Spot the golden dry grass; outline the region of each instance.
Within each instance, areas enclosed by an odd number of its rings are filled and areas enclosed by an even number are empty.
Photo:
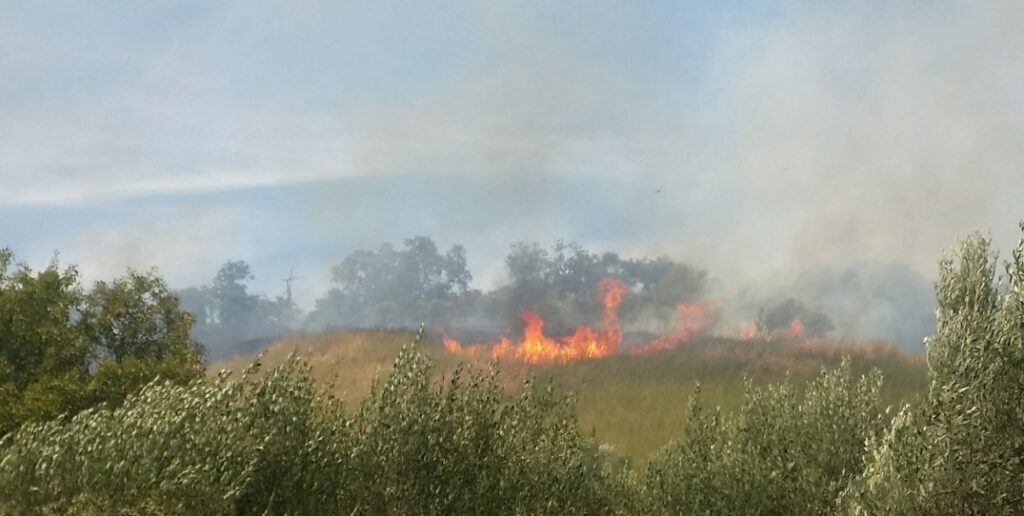
[[[585,360],[569,364],[536,366],[514,362],[499,363],[501,382],[514,390],[528,374],[551,380],[575,396],[580,428],[638,463],[675,438],[681,436],[688,414],[688,402],[697,381],[701,383],[702,397],[707,404],[731,411],[742,403],[745,377],[756,383],[776,382],[786,378],[800,386],[823,368],[837,366],[844,355],[851,357],[855,373],[878,367],[885,376],[882,394],[886,404],[912,402],[926,388],[926,370],[922,356],[908,353],[884,342],[858,343],[821,340],[773,342],[707,338],[673,350],[639,355],[624,354],[603,359]],[[309,360],[315,379],[350,405],[366,397],[374,377],[387,374],[402,345],[411,341],[415,334],[405,331],[350,331],[319,335],[291,336],[268,347],[261,359],[264,368],[281,362],[294,350]],[[421,346],[435,364],[435,375],[439,378],[465,358],[449,355],[438,342],[427,340]],[[251,362],[253,356],[244,356],[210,367],[211,374],[222,368],[239,371]],[[473,367],[488,367],[484,361],[477,361]]]

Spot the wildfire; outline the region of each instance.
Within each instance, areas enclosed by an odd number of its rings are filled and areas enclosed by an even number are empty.
[[[799,318],[795,318],[786,329],[778,331],[778,338],[798,338],[803,336],[805,328],[802,322]]]
[[[803,338],[805,331],[805,326],[799,318],[794,318],[787,327],[771,330],[766,330],[763,325],[755,321],[750,322],[743,326],[740,331],[740,339],[745,340],[752,340],[758,338],[762,338],[766,340],[773,340]]]
[[[750,321],[743,326],[740,331],[740,340],[751,340],[757,338],[762,332],[757,321]]]
[[[620,353],[623,335],[618,320],[617,309],[626,292],[625,286],[615,277],[606,277],[598,283],[597,288],[602,304],[602,319],[597,327],[578,326],[572,334],[559,338],[547,337],[544,333],[544,320],[538,313],[525,309],[520,313],[524,322],[523,337],[517,343],[503,336],[497,343],[474,344],[465,346],[443,333],[443,345],[451,353],[474,357],[489,356],[493,358],[512,358],[529,363],[564,363],[586,358],[600,358]],[[708,330],[713,323],[715,306],[709,303],[682,303],[677,306],[677,324],[671,332],[644,345],[633,348],[632,352],[636,353],[673,348]]]
[[[487,354],[494,358],[510,357],[530,363],[544,363],[567,362],[585,358],[595,358],[607,356],[617,353],[621,344],[622,332],[618,325],[617,308],[625,293],[625,287],[617,278],[607,277],[600,281],[597,288],[602,300],[602,320],[598,328],[579,326],[571,335],[556,339],[545,336],[543,330],[544,320],[538,313],[525,309],[520,313],[524,322],[523,339],[516,344],[504,336],[498,343],[463,346],[456,340],[444,335],[443,340],[444,346],[449,352],[470,356],[479,356]]]
[[[644,345],[633,349],[632,353],[641,353],[659,350],[672,349],[707,331],[714,324],[714,316],[717,311],[716,304],[706,302],[704,303],[681,303],[676,306],[677,322],[672,331],[666,335],[659,337]]]

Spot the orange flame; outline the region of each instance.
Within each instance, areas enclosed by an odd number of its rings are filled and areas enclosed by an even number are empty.
[[[799,338],[803,336],[805,329],[803,323],[799,318],[795,318],[786,329],[780,330],[778,332],[778,338]]]
[[[624,296],[626,290],[621,281],[613,277],[606,277],[599,281],[597,288],[599,293],[603,293],[602,300],[604,319],[604,323],[614,323],[617,319],[617,308]]]
[[[598,327],[580,326],[571,334],[557,339],[544,336],[544,319],[535,312],[523,309],[521,315],[524,322],[523,338],[517,343],[503,336],[497,343],[464,346],[442,332],[444,346],[450,353],[476,357],[489,355],[493,358],[509,357],[529,363],[564,363],[586,358],[597,358],[609,356],[619,353],[623,334],[618,322],[617,309],[627,290],[619,279],[607,276],[598,283],[597,290],[601,297],[602,319]],[[677,306],[678,323],[670,333],[632,351],[636,353],[673,348],[708,330],[714,322],[714,305],[707,303],[681,304]]]
[[[642,353],[651,351],[672,349],[688,342],[696,336],[705,333],[713,324],[717,307],[714,303],[705,302],[703,303],[679,303],[676,308],[677,314],[676,326],[666,335],[657,338],[645,345],[633,349],[632,353]]]
[[[756,321],[751,321],[743,325],[743,326],[740,330],[740,340],[750,340],[754,339],[759,336],[761,332]]]
[[[624,297],[626,289],[619,279],[607,276],[598,283],[597,290],[601,295],[602,313],[603,317],[599,328],[595,329],[587,326],[579,327],[570,335],[557,339],[546,337],[543,330],[544,320],[540,315],[530,310],[522,310],[521,315],[524,322],[522,341],[514,342],[503,336],[498,343],[463,346],[457,341],[442,332],[444,347],[451,353],[469,356],[480,356],[486,353],[495,358],[511,357],[528,363],[553,363],[574,361],[583,358],[595,358],[607,356],[617,353],[621,344],[622,334],[617,318],[617,307]]]
[[[769,331],[758,325],[757,321],[752,321],[744,325],[740,331],[740,340],[751,340],[759,338],[766,340],[795,339],[804,337],[805,329],[804,325],[799,318],[794,318],[786,328],[776,329]]]

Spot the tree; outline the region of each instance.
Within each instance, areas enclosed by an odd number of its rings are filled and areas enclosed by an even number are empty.
[[[189,337],[191,322],[165,284],[155,273],[141,274],[130,272],[126,277],[109,282],[99,282],[89,293],[83,293],[75,267],[61,268],[55,259],[43,270],[34,273],[27,265],[15,265],[10,250],[0,250],[0,436],[25,421],[49,419],[61,414],[72,413],[100,402],[118,403],[128,394],[158,376],[181,382],[202,376],[201,350]]]
[[[131,357],[161,359],[172,356],[184,356],[194,360],[199,353],[199,347],[190,339],[191,315],[181,310],[179,301],[169,290],[165,282],[155,272],[141,273],[131,271],[127,276],[110,282],[99,281],[85,298],[80,322],[86,330],[91,349],[98,354],[98,359],[107,359],[120,363]]]
[[[680,302],[696,300],[700,294],[702,294],[706,284],[706,273],[684,264],[676,263],[666,260],[659,262],[655,262],[660,275],[651,277],[648,281],[654,281],[651,294],[653,302],[660,306],[669,306],[673,307]]]
[[[459,296],[468,292],[472,277],[467,267],[465,249],[456,245],[442,255],[431,238],[420,236],[404,240],[401,249],[386,243],[374,250],[357,250],[332,268],[332,282],[334,286],[325,297],[317,301],[316,310],[310,316],[310,321],[321,327],[336,325],[377,326],[413,326],[441,312]]]
[[[247,291],[246,282],[254,278],[248,262],[240,261],[229,261],[223,264],[209,286],[209,291],[215,310],[215,320],[224,325],[231,325],[238,324],[249,319],[256,310],[259,300],[257,296],[250,295]]]
[[[248,282],[254,278],[249,264],[241,260],[231,260],[224,263],[208,284],[197,287],[190,287],[177,292],[183,308],[193,316],[193,337],[207,347],[208,357],[214,360],[227,358],[235,354],[250,351],[254,348],[265,345],[268,339],[277,338],[297,325],[301,314],[288,295],[269,299],[264,295],[250,292]]]
[[[202,375],[201,361],[202,347],[191,338],[191,315],[181,309],[178,299],[171,293],[163,279],[154,272],[140,273],[130,271],[125,277],[109,282],[99,281],[84,299],[79,324],[88,342],[95,368],[89,387],[92,397],[99,401],[120,402],[124,396],[157,377],[183,382]]]
[[[542,292],[550,286],[551,270],[553,265],[548,252],[535,242],[531,243],[518,242],[513,244],[505,261],[512,287],[517,290]]]
[[[15,265],[12,252],[4,248],[0,253],[0,402],[0,436],[25,420],[50,418],[62,413],[75,411],[87,405],[86,388],[89,377],[89,349],[87,340],[72,320],[72,315],[81,304],[82,292],[78,284],[78,272],[73,266],[61,269],[55,258],[42,272],[34,273],[27,265]]]
[[[458,333],[482,339],[520,329],[523,308],[543,313],[547,330],[553,334],[570,331],[578,325],[592,322],[602,313],[595,287],[603,277],[618,277],[631,292],[619,307],[624,319],[643,320],[645,325],[657,319],[667,327],[674,323],[677,303],[699,299],[707,281],[705,272],[665,257],[625,259],[614,253],[595,253],[574,242],[557,241],[548,249],[535,242],[516,242],[511,245],[505,259],[509,283],[486,293],[471,290],[465,249],[455,245],[443,254],[428,237],[415,237],[403,241],[402,245],[384,244],[373,250],[356,250],[332,268],[332,288],[320,299],[307,320],[307,326],[318,329],[344,327],[416,327],[422,322],[456,329]]]
[[[989,239],[977,233],[959,244],[956,254],[940,262],[940,276],[936,288],[938,304],[936,335],[926,340],[930,388],[925,400],[913,408],[905,406],[884,437],[874,441],[865,473],[844,493],[843,504],[851,514],[1016,514],[1024,504],[1024,408],[1024,241],[1020,240],[1005,268],[1008,285],[1003,288],[996,279],[997,260]]]

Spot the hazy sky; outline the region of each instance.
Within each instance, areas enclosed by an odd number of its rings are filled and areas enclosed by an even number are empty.
[[[205,282],[226,259],[245,258],[254,266],[258,289],[275,295],[290,267],[296,268],[300,297],[307,305],[325,286],[328,267],[355,249],[420,234],[466,246],[479,287],[500,281],[501,259],[511,241],[563,238],[629,255],[663,254],[750,279],[820,263],[841,264],[862,260],[902,262],[929,276],[941,250],[974,228],[991,232],[1002,248],[1016,241],[1016,221],[1024,216],[1024,96],[1024,2],[586,1],[354,2],[0,2],[0,238],[22,258],[39,265],[59,249],[63,261],[78,264],[89,280],[156,265],[176,286]]]

